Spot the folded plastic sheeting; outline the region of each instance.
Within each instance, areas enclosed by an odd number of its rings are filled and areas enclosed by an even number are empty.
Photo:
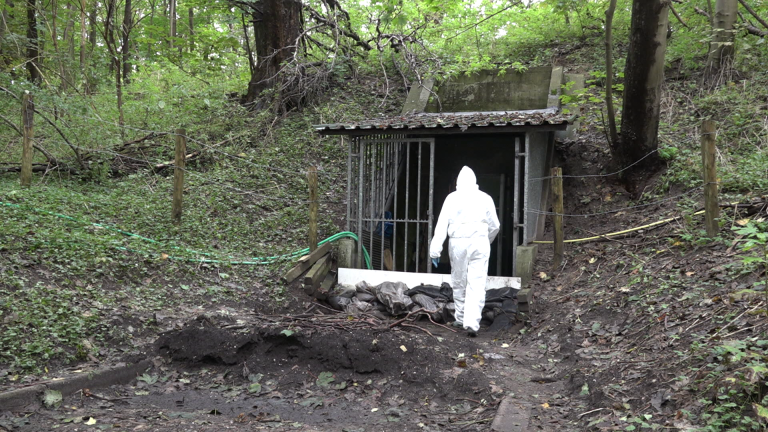
[[[381,317],[388,315],[393,316],[400,316],[422,308],[428,313],[434,322],[449,322],[453,320],[454,306],[451,286],[444,282],[440,287],[432,285],[422,285],[409,289],[403,282],[385,282],[376,286],[370,286],[364,281],[357,284],[354,289],[350,286],[328,298],[328,302],[334,309],[344,311],[349,314],[355,316],[365,313]],[[517,311],[517,289],[506,287],[486,291],[486,301],[482,316],[484,321],[489,324],[492,331],[505,329],[514,322]]]
[[[397,316],[405,314],[409,312],[413,303],[412,299],[404,292],[408,291],[408,287],[403,282],[385,282],[375,287],[375,293],[378,300],[386,306],[388,312],[392,315]]]

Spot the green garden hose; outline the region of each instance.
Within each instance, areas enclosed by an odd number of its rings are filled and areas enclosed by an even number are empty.
[[[309,253],[309,248],[305,248],[300,250],[285,254],[266,257],[256,257],[244,260],[228,260],[205,258],[200,259],[179,257],[168,255],[168,259],[191,262],[202,263],[220,264],[241,265],[261,265],[274,263],[281,260],[296,258],[303,256]],[[39,213],[46,214],[85,225],[91,225],[145,241],[156,244],[162,244],[161,242],[111,226],[98,223],[83,221],[67,215],[31,207],[24,207],[20,205],[0,201],[0,205],[19,210],[30,210]],[[319,245],[335,241],[342,238],[351,238],[359,242],[358,236],[350,231],[344,231],[333,235],[319,242]],[[216,256],[210,253],[197,251],[177,246],[169,246],[173,249],[189,253],[211,257]],[[368,252],[365,247],[361,245],[365,259],[365,263],[368,269],[372,269],[370,257]],[[116,248],[120,250],[139,252],[147,252],[121,247]]]

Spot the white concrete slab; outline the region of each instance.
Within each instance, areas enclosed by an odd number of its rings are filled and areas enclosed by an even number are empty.
[[[338,279],[338,284],[351,285],[355,285],[363,280],[370,285],[378,285],[384,282],[403,282],[410,288],[423,284],[440,286],[444,282],[450,283],[450,275],[444,274],[403,272],[359,269],[339,268]],[[521,282],[519,277],[507,277],[489,276],[487,279],[486,290],[507,287],[511,287],[520,290]]]

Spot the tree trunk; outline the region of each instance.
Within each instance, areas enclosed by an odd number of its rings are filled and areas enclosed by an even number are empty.
[[[734,47],[735,33],[734,26],[737,18],[738,6],[738,0],[716,0],[715,7],[713,33],[707,61],[705,77],[706,81],[715,85],[721,82],[723,78],[728,79],[728,72],[731,68],[732,63],[735,50]]]
[[[86,77],[85,73],[86,61],[86,51],[85,49],[87,40],[86,13],[86,0],[80,0],[80,41],[79,64],[84,80]]]
[[[121,44],[122,66],[123,71],[122,74],[122,80],[124,84],[128,84],[130,81],[131,62],[130,61],[130,35],[133,25],[133,19],[132,0],[125,0],[125,5],[123,21],[121,29]]]
[[[625,174],[625,182],[630,190],[635,190],[643,176],[636,175],[644,171],[657,169],[660,160],[655,152],[658,146],[658,132],[660,109],[661,89],[663,82],[664,62],[669,9],[667,0],[633,0],[630,39],[625,70],[625,83],[620,142],[613,150],[614,159],[623,169],[632,166]]]
[[[6,1],[7,8],[0,8],[0,66],[4,66],[8,64],[8,54],[4,53],[3,48],[4,44],[4,40],[8,31],[8,22],[10,18],[9,15],[8,10],[13,8],[13,3],[9,1]]]
[[[112,71],[115,75],[115,85],[121,137],[124,137],[124,119],[122,93],[122,78],[121,55],[117,49],[117,41],[115,37],[116,30],[115,26],[117,10],[116,0],[107,0],[107,12],[104,35],[106,44],[112,61],[110,62]],[[130,0],[126,1],[130,4]]]
[[[62,91],[66,90],[72,82],[72,69],[75,62],[74,57],[74,6],[72,2],[68,2],[66,7],[67,15],[67,22],[63,36],[63,41],[65,42],[67,51],[67,57],[61,63],[61,72],[62,82],[60,87]]]
[[[39,56],[39,44],[37,26],[36,0],[26,0],[27,24],[27,68],[30,76],[30,80],[36,85],[39,85],[42,81],[42,76],[38,66]]]
[[[188,15],[189,37],[189,53],[193,52],[194,48],[194,14],[194,10],[191,6],[188,10]]]
[[[176,13],[176,0],[169,0],[169,13],[170,27],[169,48],[172,50],[174,47],[174,40],[177,34],[176,29],[177,20]]]
[[[611,0],[606,11],[605,33],[606,77],[606,105],[608,120],[610,147],[616,146],[619,141],[616,125],[615,112],[614,108],[612,91],[613,81],[613,57],[612,52],[613,48],[612,39],[612,24],[617,0]]]
[[[252,72],[244,102],[251,103],[257,99],[262,91],[275,84],[281,63],[291,58],[295,50],[295,43],[301,31],[301,17],[302,3],[297,0],[260,0],[256,8],[251,11],[251,15],[255,38],[255,49],[257,56],[256,68]]]
[[[152,0],[150,3],[150,27],[154,27],[154,19],[156,7],[156,2]],[[154,47],[152,43],[148,40],[146,49],[147,53],[146,55],[147,59],[154,59]]]

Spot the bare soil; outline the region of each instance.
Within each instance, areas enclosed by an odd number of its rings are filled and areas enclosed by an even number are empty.
[[[759,275],[738,270],[740,258],[731,234],[725,229],[726,242],[694,243],[680,238],[691,223],[682,218],[670,224],[600,241],[567,244],[564,266],[552,269],[550,245],[541,245],[532,286],[536,298],[530,323],[499,334],[482,329],[477,339],[422,320],[397,325],[372,318],[352,319],[311,302],[296,286],[289,289],[290,305],[279,311],[257,303],[218,305],[203,309],[170,311],[157,319],[159,332],[136,341],[156,365],[132,385],[83,392],[67,398],[59,409],[37,409],[0,416],[0,429],[80,431],[93,429],[83,424],[93,418],[103,429],[167,431],[272,430],[343,431],[488,431],[501,400],[508,396],[524,412],[530,412],[528,431],[625,430],[627,417],[648,416],[667,430],[686,430],[695,422],[687,413],[702,413],[701,397],[710,397],[705,388],[709,383],[695,372],[713,361],[707,350],[697,353],[690,348],[695,341],[708,343],[763,334],[768,323],[762,314],[746,313],[758,307],[760,299],[735,299],[728,294],[753,284]],[[586,237],[630,228],[681,214],[675,190],[629,207],[630,197],[613,176],[565,178],[566,213],[590,216],[566,218],[566,238]],[[558,152],[565,176],[606,173],[609,157],[599,137],[585,134],[580,140],[559,145]],[[693,194],[689,206],[695,206],[699,197]],[[736,221],[740,214],[725,214]]]

